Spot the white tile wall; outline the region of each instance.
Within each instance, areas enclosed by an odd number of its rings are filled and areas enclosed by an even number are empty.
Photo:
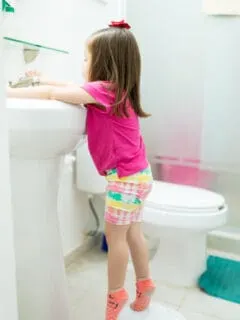
[[[3,83],[2,52],[1,27],[2,17],[0,12],[0,160],[0,214],[0,285],[0,319],[17,320],[17,305],[16,292],[15,269],[14,242],[13,244],[13,226],[10,201],[10,187],[9,170],[8,151],[7,120],[7,115],[5,107],[4,87]]]
[[[98,0],[70,0],[66,1],[52,0],[22,0],[16,2],[16,14],[6,17],[3,26],[3,36],[7,36],[62,49],[70,51],[70,55],[53,54],[47,51],[42,51],[35,62],[27,66],[24,65],[20,47],[5,44],[3,58],[6,80],[12,80],[16,79],[28,69],[36,69],[41,71],[48,76],[61,80],[82,82],[81,70],[82,66],[84,43],[86,38],[95,30],[107,26],[109,21],[119,17],[120,0],[112,0],[105,4]],[[87,200],[86,195],[82,195],[76,194],[72,184],[72,172],[67,167],[63,177],[61,188],[59,216],[63,238],[64,253],[66,254],[75,249],[82,244],[84,238],[83,231],[89,216]]]
[[[83,0],[79,1],[75,0],[64,1],[52,0],[22,0],[18,3],[14,17],[9,17],[4,24],[4,35],[36,43],[42,44],[46,46],[60,48],[70,51],[71,55],[67,56],[59,54],[51,54],[46,51],[39,56],[36,61],[27,67],[23,65],[23,61],[19,53],[7,46],[8,57],[5,63],[5,71],[12,77],[16,77],[27,68],[35,68],[43,70],[46,74],[66,80],[70,80],[81,81],[81,68],[83,56],[83,48],[85,40],[90,33],[99,28],[106,27],[109,21],[118,17],[119,11],[119,0],[111,0],[107,5],[98,0]],[[11,55],[9,57],[9,51],[11,51]]]

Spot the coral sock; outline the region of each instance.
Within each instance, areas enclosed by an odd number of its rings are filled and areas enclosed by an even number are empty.
[[[136,297],[135,301],[131,304],[131,308],[135,311],[139,311],[137,312],[143,311],[148,308],[151,301],[151,296],[152,296],[154,292],[156,287],[154,283],[151,279],[146,279],[148,280],[138,280],[136,286]]]
[[[128,299],[128,294],[125,289],[119,289],[121,290],[111,293],[108,294],[107,303],[106,316],[106,320],[117,320],[119,315],[126,303]]]

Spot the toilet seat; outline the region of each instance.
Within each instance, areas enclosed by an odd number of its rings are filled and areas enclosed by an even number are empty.
[[[145,203],[145,207],[143,215],[143,221],[150,224],[162,226],[166,226],[179,228],[204,229],[210,229],[223,225],[226,221],[226,215],[227,207],[223,197],[213,192],[203,189],[188,186],[180,185],[157,181],[154,181],[152,190]]]

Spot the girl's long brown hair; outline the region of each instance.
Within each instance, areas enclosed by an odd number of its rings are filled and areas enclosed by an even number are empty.
[[[127,102],[129,100],[135,112],[139,117],[146,118],[150,116],[150,114],[146,113],[141,106],[140,97],[141,58],[137,42],[131,31],[115,27],[110,27],[96,32],[91,36],[88,42],[88,49],[91,56],[91,64],[89,72],[89,81],[107,81],[111,84],[109,89],[116,91],[116,100],[113,106],[113,114],[120,117],[128,117]]]

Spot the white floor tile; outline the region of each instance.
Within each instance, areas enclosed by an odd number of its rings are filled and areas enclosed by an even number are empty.
[[[91,320],[100,319],[104,319],[107,285],[107,258],[106,254],[102,253],[99,248],[96,248],[68,267],[67,272],[68,283],[71,307],[71,320],[87,319]],[[186,318],[186,320],[240,320],[240,305],[231,303],[223,300],[214,298],[196,289],[187,289],[163,285],[158,281],[156,291],[153,300],[174,309],[180,309],[180,311]],[[135,295],[135,279],[133,270],[129,269],[127,275],[126,284],[126,288],[130,294],[130,298],[133,299]]]
[[[71,307],[74,309],[79,306],[84,297],[90,292],[94,292],[95,290],[100,288],[105,293],[107,289],[107,275],[106,254],[101,253],[97,248],[90,252],[80,259],[76,260],[74,264],[70,265],[67,269],[67,275],[68,285]]]
[[[180,306],[186,293],[186,289],[182,288],[177,288],[173,287],[165,286],[162,285],[157,283],[157,289],[154,296],[154,301],[167,303],[168,304],[173,305],[177,307],[181,307]]]
[[[218,318],[214,317],[201,314],[197,313],[195,313],[180,309],[179,312],[184,316],[186,320],[221,320]]]
[[[157,288],[153,298],[154,301],[162,303],[173,306],[176,308],[180,307],[182,301],[186,294],[186,289],[177,287],[172,287],[160,284],[162,283],[160,282],[156,282]],[[126,288],[128,291],[131,297],[134,298],[135,294],[135,280],[134,272],[132,269],[128,269],[127,277],[126,282]]]
[[[104,314],[106,301],[107,283],[107,266],[106,255],[102,253],[96,248],[92,251],[68,267],[67,273],[71,310],[71,320],[78,320],[83,318],[88,319],[104,319]],[[158,287],[154,297],[154,301],[158,302],[167,307],[174,309],[178,309],[181,302],[184,296],[185,290],[180,288],[172,288],[156,284]],[[133,270],[129,270],[127,274],[126,283],[126,289],[128,290],[130,297],[130,301],[134,299],[135,295],[135,278]],[[94,307],[91,307],[93,302],[94,300]]]
[[[182,310],[185,310],[214,317],[214,316],[222,320],[240,320],[240,304],[233,303],[220,299],[215,298],[208,295],[199,290],[195,289],[196,290],[189,290],[186,295],[181,306]]]
[[[81,299],[79,299],[77,304],[73,305],[71,309],[71,320],[78,320],[82,319],[91,320],[98,320],[104,319],[104,315],[106,302],[106,294],[104,288],[100,287],[102,286],[96,285],[94,291],[93,289],[89,291],[84,294]]]

